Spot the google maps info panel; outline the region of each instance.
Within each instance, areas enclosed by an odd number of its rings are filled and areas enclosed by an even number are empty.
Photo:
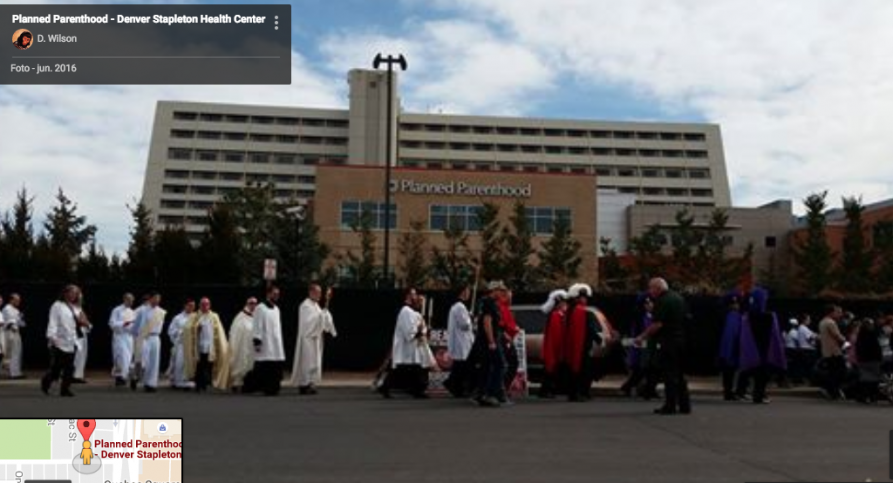
[[[73,481],[83,483],[165,483],[182,483],[182,419],[0,419],[0,435],[16,435],[0,438],[0,483],[20,483],[44,481]]]
[[[280,5],[0,5],[0,37],[5,36],[7,44],[0,52],[0,84],[88,84],[99,85],[142,84],[229,84],[258,85],[291,84],[291,4]]]

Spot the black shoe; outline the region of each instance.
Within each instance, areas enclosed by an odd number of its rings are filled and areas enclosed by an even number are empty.
[[[687,415],[692,413],[690,412],[692,412],[690,407],[686,407],[679,410],[679,414]]]
[[[42,380],[41,383],[41,388],[42,392],[46,395],[49,395],[50,384],[49,384],[44,380]]]
[[[126,381],[122,378],[116,378],[115,381],[115,387],[127,386],[125,385],[127,384]]]
[[[654,410],[653,413],[657,415],[673,415],[677,414],[677,410],[663,407]]]
[[[391,399],[392,397],[389,390],[384,388],[380,388],[376,390],[381,394],[383,398],[387,399]]]
[[[148,393],[153,393],[157,392],[157,389],[154,387],[147,386],[143,389]]]
[[[76,378],[74,379],[72,379],[72,383],[75,384],[85,384],[88,382],[84,379]]]
[[[132,391],[136,391],[138,383],[136,379],[131,379],[130,382],[130,387]]]
[[[724,400],[730,402],[739,401],[739,397],[733,394],[729,394],[724,396]]]
[[[70,391],[62,391],[60,395],[63,397],[74,397],[74,394]]]
[[[18,375],[20,376],[16,376],[9,378],[12,380],[22,380],[26,379],[26,376],[24,375]]]

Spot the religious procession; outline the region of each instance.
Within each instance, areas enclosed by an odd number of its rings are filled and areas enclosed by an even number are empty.
[[[634,320],[626,321],[622,334],[598,304],[593,288],[583,282],[552,291],[537,310],[542,330],[520,324],[511,289],[502,281],[468,285],[457,291],[448,312],[445,330],[434,329],[433,300],[412,287],[403,291],[403,304],[396,315],[391,346],[371,384],[375,392],[388,399],[400,396],[422,399],[444,395],[485,407],[506,407],[531,393],[529,363],[535,360],[539,366],[537,397],[545,399],[566,398],[571,402],[585,402],[593,398],[593,386],[607,374],[607,354],[621,352],[627,373],[618,396],[664,400],[653,412],[662,415],[684,415],[693,412],[685,365],[686,353],[696,348],[691,337],[691,310],[686,299],[660,277],[649,280],[647,291],[636,296]],[[175,315],[162,307],[162,293],[148,292],[135,306],[135,297],[127,292],[109,316],[114,387],[155,393],[161,385],[183,391],[278,395],[284,385],[296,388],[301,396],[317,395],[322,379],[325,341],[338,335],[330,307],[335,291],[311,282],[295,319],[280,312],[280,289],[270,283],[261,298],[249,297],[227,328],[208,297],[186,300]],[[768,290],[754,286],[748,290],[735,289],[723,297],[724,312],[716,354],[724,401],[768,404],[770,383],[785,388],[800,385],[816,385],[827,400],[849,400],[867,404],[893,400],[893,314],[859,319],[834,303],[823,308],[821,320],[814,330],[808,314],[783,323],[770,307]],[[78,286],[68,285],[50,308],[45,336],[49,350],[48,368],[40,382],[41,390],[49,395],[58,381],[60,396],[73,397],[72,385],[85,382],[84,373],[93,325],[83,309],[83,293]],[[12,379],[23,379],[21,330],[25,330],[21,294],[12,294],[0,313],[0,374]],[[292,369],[287,373],[283,324],[298,321]],[[162,361],[162,341],[169,340],[169,357]]]

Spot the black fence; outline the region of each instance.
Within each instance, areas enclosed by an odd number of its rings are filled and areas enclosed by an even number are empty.
[[[377,369],[389,352],[397,314],[402,304],[402,292],[338,289],[330,306],[339,334],[337,338],[328,340],[324,351],[326,370],[365,371]],[[47,355],[45,333],[49,309],[61,290],[61,286],[42,284],[12,284],[0,282],[0,290],[5,302],[11,292],[19,292],[23,298],[23,310],[27,326],[22,333],[24,349],[24,366],[29,369],[44,369],[47,363]],[[706,375],[715,374],[716,352],[724,318],[724,310],[721,299],[708,297],[692,297],[687,300],[692,315],[687,355],[687,367],[691,374]],[[128,290],[139,297],[151,287],[108,285],[83,286],[85,310],[94,327],[89,339],[88,368],[98,370],[111,368],[111,332],[108,326],[110,311],[119,304],[123,293]],[[237,286],[172,286],[158,288],[162,294],[162,306],[168,310],[168,321],[179,312],[185,299],[209,296],[215,311],[219,313],[227,329],[250,295],[263,299],[263,289]],[[297,331],[298,306],[307,292],[303,288],[283,287],[280,303],[286,352],[290,368]],[[603,311],[619,331],[625,333],[635,312],[633,296],[597,296],[593,303]],[[804,314],[810,314],[817,323],[825,302],[818,300],[770,299],[770,308],[778,313],[780,322]],[[844,307],[858,316],[875,316],[880,313],[893,314],[893,301],[853,301],[844,302]],[[455,295],[445,292],[426,292],[434,302],[434,328],[445,328],[448,311]],[[543,303],[546,294],[515,294],[515,305]],[[607,362],[611,372],[623,372],[622,351],[614,351]],[[162,360],[167,361],[171,343],[163,336]]]

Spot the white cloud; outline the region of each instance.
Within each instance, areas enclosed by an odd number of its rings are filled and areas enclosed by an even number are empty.
[[[345,32],[330,35],[321,42],[320,49],[329,62],[328,66],[335,71],[344,72],[352,68],[368,66],[376,53],[403,53],[407,58],[409,67],[400,79],[404,107],[411,111],[439,110],[450,113],[480,113],[509,115],[529,111],[536,103],[534,94],[541,94],[554,87],[555,76],[543,58],[530,49],[494,32],[486,23],[456,19],[423,21],[412,19],[405,22],[402,29],[407,34],[392,36],[373,31],[359,33]]]
[[[292,86],[5,86],[0,89],[0,132],[4,133],[0,147],[0,211],[12,207],[17,189],[24,185],[37,197],[35,208],[36,221],[41,222],[59,186],[79,205],[79,211],[99,227],[99,242],[110,250],[120,252],[127,248],[129,217],[126,205],[140,198],[148,153],[148,146],[156,101],[161,100],[186,100],[314,107],[344,107],[343,87],[334,84],[326,77],[315,72],[297,52],[292,55]]]
[[[824,1],[721,0],[709,2],[686,0],[612,2],[607,0],[450,0],[437,2],[444,11],[488,24],[492,30],[508,32],[506,42],[542,57],[548,56],[561,71],[593,84],[618,84],[669,107],[685,104],[722,126],[735,204],[753,205],[779,197],[799,199],[810,191],[830,188],[829,200],[836,205],[841,194],[863,193],[867,202],[890,196],[893,178],[889,126],[893,124],[893,58],[893,3],[884,0]]]

